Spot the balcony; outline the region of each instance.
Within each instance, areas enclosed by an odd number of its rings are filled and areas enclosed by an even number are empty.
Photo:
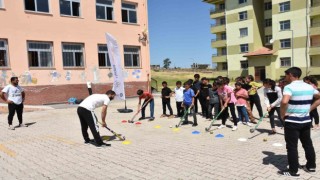
[[[216,18],[225,16],[225,9],[221,9],[217,8],[218,9],[212,8],[210,10],[210,15],[211,19],[215,19]]]
[[[227,58],[226,54],[222,54],[218,53],[217,54],[213,54],[212,57],[212,61],[216,63],[218,63],[227,62],[226,58],[227,60]]]
[[[225,32],[226,30],[226,28],[225,23],[220,23],[222,24],[219,23],[215,23],[217,24],[211,24],[211,33],[214,34],[221,32]]]
[[[225,47],[226,47],[226,40],[224,37],[223,39],[219,38],[214,38],[216,39],[212,39],[211,42],[212,48]]]
[[[311,4],[311,8],[310,15],[311,17],[314,16],[320,15],[320,1],[314,1],[312,5]]]
[[[312,23],[311,27],[310,28],[310,34],[311,36],[316,35],[320,35],[320,22],[316,23]]]
[[[204,0],[202,1],[210,4],[215,4],[224,2],[226,0]]]
[[[316,43],[318,44],[312,44],[309,51],[309,55],[320,55],[320,43]]]

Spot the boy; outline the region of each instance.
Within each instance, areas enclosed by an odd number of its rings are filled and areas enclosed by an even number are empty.
[[[174,90],[175,98],[176,102],[177,114],[178,117],[182,117],[183,115],[182,109],[183,95],[184,88],[180,86],[182,85],[181,81],[177,81],[176,84],[176,88]]]
[[[238,111],[239,121],[240,123],[244,117],[245,121],[243,124],[250,126],[252,126],[249,120],[248,114],[246,109],[247,99],[249,98],[248,93],[243,87],[242,89],[242,84],[240,82],[236,82],[235,85],[235,91],[234,89],[236,100],[237,98],[236,106]],[[234,129],[232,130],[237,130],[237,127]]]
[[[220,102],[217,90],[216,82],[213,82],[212,86],[213,87],[209,89],[209,106],[208,110],[209,110],[210,119],[213,119],[212,110],[214,107],[214,117],[217,118],[216,116],[217,116],[220,110]]]
[[[208,79],[205,77],[202,78],[202,83],[200,87],[200,89],[199,98],[202,110],[202,116],[206,118],[207,119],[209,119],[210,118],[208,110],[209,102],[209,89],[213,88],[212,87],[209,83]]]
[[[162,93],[162,101],[163,115],[162,113],[161,117],[167,117],[166,112],[166,106],[167,106],[170,112],[170,114],[169,118],[173,118],[174,117],[173,115],[173,111],[171,107],[170,101],[171,93],[172,93],[171,89],[167,87],[167,83],[168,82],[164,81],[162,83],[163,88],[162,89],[161,95]]]
[[[188,111],[190,107],[190,110],[193,116],[193,120],[194,120],[193,126],[197,126],[197,120],[194,106],[195,100],[195,95],[194,91],[189,87],[191,87],[191,83],[188,81],[184,83],[185,88],[184,93],[184,99],[182,105],[183,108],[184,106],[185,111]],[[186,115],[185,120],[182,125],[187,125],[188,123],[188,115]]]
[[[195,100],[194,103],[195,113],[198,113],[198,100],[199,92],[201,84],[201,81],[199,81],[200,77],[200,75],[199,74],[195,74],[194,76],[194,80],[192,86],[192,88],[195,94],[194,99]]]
[[[154,116],[154,100],[153,95],[148,92],[144,92],[144,91],[140,89],[137,91],[137,95],[139,95],[138,111],[136,112],[139,112],[141,110],[141,114],[142,116],[138,119],[141,120],[145,119],[145,112],[146,106],[147,106],[149,102],[150,104],[150,119],[148,120],[153,121],[155,119]],[[142,106],[142,109],[139,108],[141,108],[141,99],[145,99]]]

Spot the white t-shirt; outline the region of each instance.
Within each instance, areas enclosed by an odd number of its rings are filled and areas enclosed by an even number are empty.
[[[184,88],[183,87],[177,88],[177,86],[174,90],[175,94],[175,100],[178,102],[183,102],[183,94]]]
[[[8,85],[1,91],[7,94],[7,99],[13,102],[13,103],[18,105],[22,103],[22,92],[24,91],[18,84],[16,87],[10,84],[11,85]]]
[[[103,106],[104,105],[109,105],[110,101],[109,97],[105,94],[93,94],[91,95],[82,101],[79,105],[79,106],[84,108],[90,111],[94,111],[95,109]]]

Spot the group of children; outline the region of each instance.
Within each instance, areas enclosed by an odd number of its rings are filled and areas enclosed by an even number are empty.
[[[263,118],[269,116],[271,128],[270,134],[276,134],[275,123],[275,112],[277,112],[277,116],[281,123],[283,123],[280,114],[280,105],[282,98],[282,91],[285,83],[282,79],[279,81],[277,86],[275,81],[270,79],[265,79],[262,84],[254,81],[254,77],[251,75],[244,77],[239,77],[235,79],[234,87],[229,85],[230,81],[229,78],[218,76],[211,85],[208,79],[204,77],[200,80],[200,74],[194,74],[194,80],[190,79],[184,83],[177,81],[176,86],[173,91],[169,88],[166,81],[162,82],[163,89],[162,89],[161,93],[163,113],[160,117],[167,117],[171,118],[176,117],[184,118],[182,125],[189,124],[188,117],[191,114],[193,118],[193,126],[197,126],[198,102],[199,100],[201,107],[201,116],[209,120],[214,118],[222,120],[222,124],[217,128],[221,129],[226,127],[226,122],[229,118],[233,123],[232,131],[237,131],[239,122],[245,125],[252,126],[252,123],[256,123],[256,118],[252,115],[252,110],[255,104],[258,111],[259,118]],[[142,90],[138,90],[137,94],[139,95],[139,103],[138,110],[140,107],[142,116],[140,120],[145,119],[145,109],[147,104],[150,103],[150,107],[151,115],[150,120],[154,120],[154,97],[148,92],[143,92]],[[319,124],[319,115],[316,109],[310,112],[310,116],[315,120],[315,129],[320,129]],[[257,91],[263,86],[264,102],[267,113],[263,114],[260,98]],[[316,90],[318,85],[316,79],[310,76],[308,76],[303,79],[306,83],[311,84]],[[173,95],[175,98],[177,115],[174,117],[170,101],[170,100]],[[141,108],[141,99],[145,99],[145,100]],[[166,114],[167,107],[170,114]],[[238,115],[236,115],[236,109]],[[229,111],[231,115],[230,118]]]

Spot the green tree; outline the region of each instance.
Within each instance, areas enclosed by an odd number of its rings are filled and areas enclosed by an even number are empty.
[[[163,60],[164,66],[163,64],[163,68],[168,69],[170,66],[171,62],[169,58],[167,58]]]

